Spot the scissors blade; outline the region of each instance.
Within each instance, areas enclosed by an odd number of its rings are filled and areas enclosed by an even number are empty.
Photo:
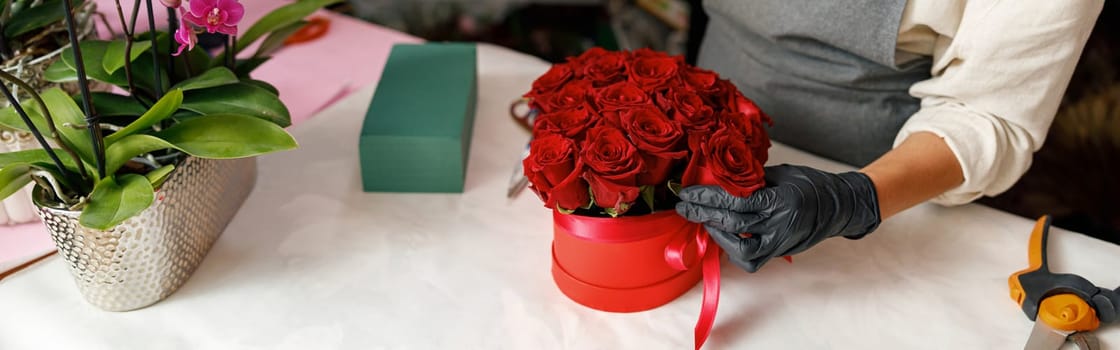
[[[1049,326],[1041,320],[1037,320],[1033,328],[1024,350],[1055,350],[1059,349],[1063,346],[1071,332],[1057,330]]]
[[[521,155],[521,157],[516,163],[510,179],[509,186],[507,192],[507,198],[513,198],[519,195],[528,185],[528,178],[524,175],[523,164],[523,160],[529,156],[529,148],[527,144]]]

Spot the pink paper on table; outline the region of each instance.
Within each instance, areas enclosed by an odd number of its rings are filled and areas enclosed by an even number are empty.
[[[325,35],[313,41],[284,47],[270,60],[253,72],[252,77],[272,83],[280,92],[279,96],[289,108],[293,124],[304,121],[323,108],[354,91],[378,80],[393,45],[399,43],[416,43],[422,40],[403,33],[370,24],[360,20],[326,11],[322,11],[312,16],[326,16],[330,21],[330,29]]]
[[[55,249],[52,239],[40,222],[34,222],[11,226],[0,227],[0,273],[50,252]]]
[[[320,11],[312,16],[326,16],[330,21],[329,31],[323,36],[313,41],[287,46],[275,53],[272,59],[253,72],[253,78],[270,82],[279,90],[281,100],[288,106],[293,125],[307,120],[320,110],[355,90],[377,81],[393,45],[397,43],[413,43],[423,41],[417,38],[346,16],[327,11]],[[50,237],[40,222],[14,226],[0,226],[0,272],[22,264],[55,249]],[[241,1],[246,8],[242,31],[266,13],[289,2],[272,0]],[[120,23],[116,16],[114,1],[97,0],[99,12],[106,14],[109,23]],[[157,27],[166,22],[166,12],[158,1],[154,1]],[[139,30],[146,30],[147,26],[143,24]],[[247,52],[254,52],[255,48],[250,47]]]

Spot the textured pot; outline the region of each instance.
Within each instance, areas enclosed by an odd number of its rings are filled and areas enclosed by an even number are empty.
[[[149,306],[169,296],[185,283],[204,259],[212,245],[222,233],[254,186],[256,175],[256,159],[214,160],[186,157],[156,193],[152,206],[109,230],[93,230],[79,225],[80,212],[48,207],[42,189],[36,188],[33,198],[40,216],[54,240],[61,257],[65,259],[81,294],[89,303],[108,311],[128,311]]]

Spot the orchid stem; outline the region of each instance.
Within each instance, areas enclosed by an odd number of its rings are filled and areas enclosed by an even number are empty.
[[[57,155],[47,142],[39,130],[35,126],[20,103],[16,99],[7,86],[7,84],[0,84],[0,90],[9,101],[16,111],[22,120],[28,127],[31,132],[44,150],[48,153],[48,155],[55,164],[60,174],[67,174],[66,169]]]
[[[140,0],[134,0],[133,7],[130,19],[130,24],[131,32],[127,35],[131,36],[135,33],[136,25],[140,8]],[[150,30],[154,30],[154,28],[150,28]]]
[[[139,103],[143,105],[144,104],[137,94],[137,90],[132,79],[132,69],[130,57],[131,45],[133,33],[125,19],[120,0],[116,0],[115,3],[122,29],[126,42],[126,51],[124,63],[124,67],[129,94]]]
[[[170,7],[167,7],[168,32],[173,36],[179,25],[176,10]],[[176,44],[175,40],[168,40],[168,70],[169,74],[174,74],[175,70],[175,58],[169,53],[176,51],[175,44]]]
[[[156,91],[156,101],[162,98],[164,94],[161,78],[161,72],[158,51],[157,36],[152,4],[151,0],[145,0],[148,18],[149,29],[151,34],[150,43],[151,41],[151,51],[154,67],[154,83]],[[126,56],[127,61],[129,57]]]
[[[0,78],[9,81],[25,91],[33,98],[38,105],[47,124],[50,132],[50,136],[56,143],[62,149],[74,160],[76,164],[82,164],[82,160],[61,138],[59,133],[56,128],[53,118],[47,106],[35,89],[25,82],[10,74],[0,70]],[[81,178],[86,179],[88,176],[83,165],[78,167]],[[8,99],[11,101],[16,102],[16,99]]]
[[[72,11],[72,5],[70,0],[62,1],[64,5],[66,22],[74,58],[82,99],[83,110],[85,114],[85,119],[89,133],[94,144],[93,146],[98,173],[97,181],[105,177],[105,164],[104,145],[103,138],[101,134],[100,125],[96,112],[93,108],[89,88],[89,84],[85,72],[84,62],[82,57],[80,43],[77,37],[77,29]]]

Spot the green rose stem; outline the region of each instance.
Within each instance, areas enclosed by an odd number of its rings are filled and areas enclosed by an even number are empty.
[[[105,166],[104,143],[98,118],[91,102],[91,97],[80,46],[77,36],[77,29],[72,11],[72,5],[70,0],[62,1],[64,5],[66,22],[77,72],[82,99],[82,103],[85,115],[86,126],[94,143],[94,149],[96,164],[98,172],[98,181],[106,176],[105,171]],[[126,50],[126,63],[128,60],[128,55]]]
[[[38,105],[49,128],[51,138],[74,160],[75,164],[82,164],[80,159],[74,150],[73,150],[63,142],[57,130],[49,110],[39,94],[27,83],[10,74],[0,70],[0,78],[16,85],[28,92]],[[78,166],[80,176],[85,180],[88,176],[84,167]],[[18,101],[11,97],[8,97],[14,107]],[[44,146],[44,149],[49,149],[52,154],[54,150]]]
[[[40,131],[36,128],[31,120],[15,97],[8,88],[6,84],[0,84],[0,90],[9,101],[23,121],[28,127],[31,132],[39,143],[48,154],[54,163],[57,169],[60,174],[67,174],[66,170],[61,161],[42,135]]]
[[[155,100],[162,98],[164,93],[163,90],[160,71],[161,73],[158,51],[157,36],[152,4],[151,0],[145,0],[145,2],[148,18],[149,29],[151,33],[151,49],[154,67],[154,84],[156,88],[156,93]],[[126,62],[130,56],[126,56]]]

